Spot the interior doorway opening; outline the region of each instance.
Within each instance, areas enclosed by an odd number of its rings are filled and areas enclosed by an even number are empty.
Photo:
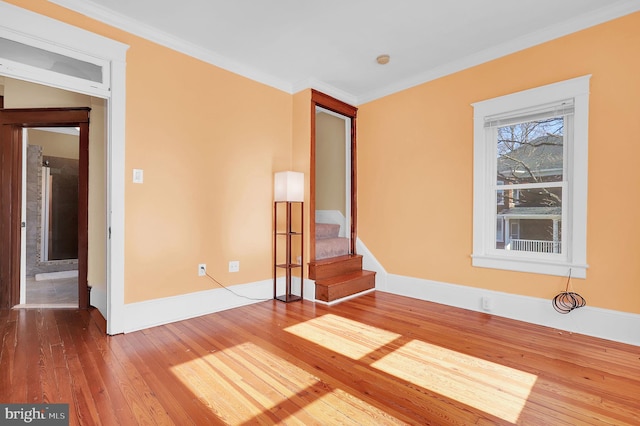
[[[35,271],[51,271],[52,267],[57,274],[60,267],[77,271],[74,307],[87,308],[89,304],[89,288],[87,282],[88,251],[89,139],[89,107],[69,108],[0,108],[0,165],[3,171],[0,177],[0,200],[3,206],[0,222],[0,233],[2,237],[0,264],[2,272],[0,290],[2,307],[21,306],[28,302],[26,287],[27,270],[36,277]],[[29,144],[30,140],[38,139],[34,130],[30,139],[30,130],[45,126],[77,129],[78,134],[69,141],[70,148],[66,154],[62,143],[56,143],[49,134],[40,139],[41,145]],[[43,244],[57,246],[56,256],[64,259],[42,261]],[[42,239],[42,228],[47,229],[50,238]],[[58,178],[54,180],[51,174],[53,165]],[[44,147],[48,144],[47,155],[43,155]],[[48,215],[51,220],[43,225]],[[47,256],[53,252],[46,250]]]
[[[355,254],[357,222],[356,187],[356,108],[322,93],[312,90],[311,145],[310,189],[310,260],[313,264],[318,260]]]
[[[315,225],[315,260],[351,254],[351,167],[350,118],[316,105],[315,114]]]
[[[95,78],[83,78],[75,74],[61,73],[52,68],[31,66],[22,55],[33,49],[19,49],[20,56],[0,62],[0,78],[13,78],[42,85],[48,89],[68,91],[77,95],[87,95],[97,102],[92,103],[93,117],[102,117],[101,128],[92,123],[92,132],[103,141],[103,146],[91,151],[101,153],[101,161],[92,163],[92,172],[104,177],[96,186],[103,194],[94,198],[96,206],[92,211],[93,224],[90,231],[98,239],[92,245],[92,250],[98,250],[96,257],[107,260],[96,268],[92,268],[91,276],[100,277],[92,283],[91,302],[107,320],[107,334],[116,334],[126,331],[126,316],[124,312],[124,227],[125,211],[124,206],[125,172],[124,154],[125,150],[126,56],[128,45],[49,17],[12,5],[0,2],[0,13],[4,18],[0,24],[0,37],[53,53],[44,57],[61,59],[55,54],[97,65],[101,72],[92,74]],[[0,300],[12,297],[0,284]],[[4,280],[4,271],[0,271],[0,281]],[[100,217],[96,220],[93,212],[97,212]],[[4,249],[0,240],[0,252]]]
[[[25,306],[68,307],[78,307],[78,243],[79,239],[78,224],[79,200],[79,127],[37,127],[23,130],[23,142],[25,149],[23,159],[23,216],[26,225],[24,236],[22,240],[24,259],[21,277],[21,299]]]

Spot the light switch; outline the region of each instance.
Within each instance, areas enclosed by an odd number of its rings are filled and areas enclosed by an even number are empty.
[[[133,182],[136,183],[143,183],[143,170],[141,169],[133,169]]]

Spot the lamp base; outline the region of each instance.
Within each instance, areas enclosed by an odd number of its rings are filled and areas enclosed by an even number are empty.
[[[286,303],[303,300],[301,296],[293,295],[289,295],[287,298],[287,295],[281,295],[276,297],[275,298],[275,299]]]

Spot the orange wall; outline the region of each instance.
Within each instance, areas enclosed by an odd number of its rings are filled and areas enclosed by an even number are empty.
[[[565,278],[471,267],[472,233],[472,102],[591,73],[590,145],[589,149],[588,278],[572,282],[590,305],[640,314],[640,221],[636,220],[637,202],[640,119],[640,14],[635,14],[359,106],[359,236],[389,273],[551,299],[565,284]],[[310,92],[306,90],[293,96],[238,76],[69,11],[44,0],[9,2],[131,45],[127,55],[126,204],[125,303],[129,303],[212,288],[212,283],[196,276],[197,263],[207,263],[209,272],[228,285],[271,278],[271,205],[273,172],[288,169],[309,171]],[[137,186],[129,182],[132,168],[145,170],[145,183]],[[241,260],[241,273],[226,273],[228,260]]]
[[[640,13],[636,13],[404,91],[360,106],[358,120],[359,236],[389,273],[549,299],[565,287],[566,278],[471,267],[472,238],[473,102],[592,73],[590,102],[587,260],[590,266],[586,280],[572,280],[573,289],[585,297],[590,306],[640,313],[640,196],[640,176],[638,164],[640,151]]]
[[[197,277],[197,264],[206,262],[208,272],[224,284],[250,283],[271,278],[273,171],[290,169],[292,158],[292,96],[92,20],[42,0],[28,1],[29,9],[130,45],[127,56],[125,231],[125,303],[129,303],[204,290],[217,287],[210,280]],[[144,185],[130,183],[133,168],[144,169]],[[229,260],[240,260],[240,272],[231,274],[227,272]],[[25,8],[25,2],[13,0],[14,4]]]

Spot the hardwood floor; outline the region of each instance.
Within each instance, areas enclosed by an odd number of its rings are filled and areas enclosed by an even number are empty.
[[[406,424],[465,425],[469,424],[584,425],[640,425],[640,348],[393,295],[377,292],[331,307],[305,302],[287,304],[270,301],[124,335],[107,337],[95,311],[33,309],[0,311],[0,403],[70,403],[71,424],[135,425],[140,424],[212,425],[217,424],[385,425]]]

